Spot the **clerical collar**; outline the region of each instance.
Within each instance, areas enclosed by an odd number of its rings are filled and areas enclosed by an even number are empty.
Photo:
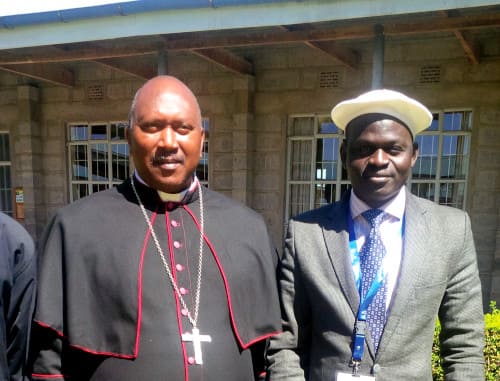
[[[195,175],[194,178],[189,188],[186,189],[178,193],[168,193],[158,190],[156,190],[160,198],[164,202],[177,202],[179,203],[185,198],[186,194],[191,193],[196,189],[198,183],[198,179]],[[139,175],[136,170],[134,175],[137,180],[144,185],[151,188]]]
[[[402,186],[398,194],[391,200],[378,208],[391,215],[395,217],[401,221],[403,217],[405,208],[406,198],[406,187]],[[351,195],[349,205],[352,217],[354,219],[366,210],[371,209],[371,207],[369,206],[357,196],[351,188]]]

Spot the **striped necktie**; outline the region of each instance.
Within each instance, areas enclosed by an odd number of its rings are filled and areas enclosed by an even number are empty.
[[[360,252],[360,263],[362,278],[362,293],[361,293],[363,300],[375,277],[385,256],[386,250],[380,235],[380,226],[386,214],[386,213],[379,209],[371,209],[362,213],[363,217],[370,223],[371,227],[369,234]],[[387,289],[385,279],[374,298],[368,307],[366,320],[368,324],[375,349],[377,351],[381,335],[385,324],[386,316],[386,305]]]

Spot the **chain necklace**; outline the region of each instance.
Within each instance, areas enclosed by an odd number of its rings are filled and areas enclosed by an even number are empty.
[[[152,224],[135,186],[133,177],[130,180],[132,188],[136,197],[144,217],[149,227],[155,245],[171,284],[180,301],[182,306],[187,313],[187,317],[193,326],[193,332],[199,332],[197,328],[197,324],[200,300],[201,281],[203,250],[204,215],[203,200],[201,184],[198,184],[200,211],[200,229],[199,252],[199,259],[197,277],[197,286],[195,294],[194,314],[191,313],[173,276],[172,271],[169,266],[158,240]]]

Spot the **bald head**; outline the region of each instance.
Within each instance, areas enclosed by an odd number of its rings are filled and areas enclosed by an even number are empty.
[[[201,123],[201,114],[198,102],[190,89],[182,82],[176,78],[169,76],[159,76],[148,81],[138,90],[133,100],[130,112],[130,127],[126,131],[126,136],[137,173],[149,186],[167,193],[176,193],[188,188],[192,181],[203,149],[204,133]]]
[[[153,78],[147,81],[142,87],[138,89],[134,96],[129,113],[129,127],[132,128],[135,122],[136,115],[135,114],[138,103],[157,97],[161,93],[169,93],[176,94],[181,97],[186,99],[186,101],[194,104],[201,122],[201,113],[199,105],[195,95],[193,93],[182,81],[175,77],[166,75],[162,75]]]

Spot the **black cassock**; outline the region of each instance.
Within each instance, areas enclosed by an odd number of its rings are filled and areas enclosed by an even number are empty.
[[[39,287],[33,339],[34,355],[33,380],[53,380],[55,376],[75,380],[214,380],[241,381],[254,379],[254,367],[260,369],[265,339],[281,330],[275,278],[276,253],[272,247],[264,221],[256,212],[226,197],[200,186],[203,192],[204,218],[203,263],[201,277],[198,328],[201,335],[210,335],[211,342],[201,342],[202,364],[195,364],[195,349],[192,341],[182,341],[181,335],[192,333],[193,328],[179,297],[173,289],[128,179],[116,188],[98,193],[60,209],[47,228],[42,244],[39,265]],[[136,181],[136,187],[144,204],[175,280],[192,316],[198,281],[200,230],[200,204],[198,188],[179,203],[161,201],[156,191]]]

